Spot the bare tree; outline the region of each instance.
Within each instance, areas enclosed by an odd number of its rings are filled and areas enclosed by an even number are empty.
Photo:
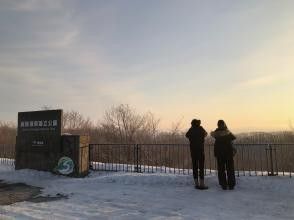
[[[122,104],[118,106],[113,107],[109,110],[105,112],[104,121],[102,124],[102,127],[107,129],[112,132],[114,137],[118,135],[120,142],[125,142],[130,143],[139,142],[146,139],[145,137],[148,136],[155,138],[158,131],[159,119],[156,119],[154,115],[150,112],[144,114],[140,114],[136,112],[133,108],[126,104]]]
[[[148,112],[145,114],[145,118],[146,122],[144,128],[145,132],[151,135],[152,139],[153,142],[156,143],[157,136],[159,132],[159,127],[160,119],[156,118],[155,116],[152,112]]]
[[[184,117],[182,117],[177,121],[172,123],[172,127],[170,133],[172,141],[171,139],[171,141],[175,143],[176,142],[178,141],[175,141],[179,139],[179,140],[183,139],[179,136],[182,136],[181,131],[183,120]]]
[[[108,128],[112,128],[114,132],[118,132],[120,137],[120,141],[123,142],[133,142],[134,140],[134,136],[138,130],[138,129],[142,128],[145,122],[144,117],[135,112],[135,110],[131,109],[129,105],[126,105],[122,104],[116,107],[113,107],[108,111],[105,112],[105,118],[104,116],[105,121],[103,125],[103,126]]]
[[[88,133],[90,132],[92,128],[94,128],[92,121],[91,122],[90,118],[86,118],[80,113],[76,111],[72,110],[73,111],[67,111],[63,113],[63,118],[62,125],[63,131],[71,133]]]
[[[15,144],[16,136],[17,129],[15,124],[11,122],[8,122],[0,121],[0,144],[9,144],[13,145]]]

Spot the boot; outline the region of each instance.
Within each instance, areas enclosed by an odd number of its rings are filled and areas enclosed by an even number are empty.
[[[195,189],[196,187],[198,189],[200,186],[198,181],[199,180],[195,178],[194,181],[195,185]]]
[[[221,185],[221,186],[223,190],[227,190],[227,185]]]
[[[209,188],[204,184],[204,179],[200,179],[200,184],[198,189],[204,190]]]

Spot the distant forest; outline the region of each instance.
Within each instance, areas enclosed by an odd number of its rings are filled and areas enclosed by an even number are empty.
[[[63,133],[78,134],[85,134],[90,136],[91,143],[168,143],[173,144],[184,143],[188,143],[181,128],[183,126],[181,121],[174,123],[168,131],[161,131],[159,128],[160,119],[155,117],[155,115],[151,112],[143,113],[139,113],[134,109],[128,105],[121,104],[117,106],[112,107],[104,113],[103,120],[100,122],[95,124],[90,118],[87,118],[77,111],[65,111],[63,114],[63,120],[62,129]],[[282,131],[280,132],[256,132],[236,134],[237,138],[237,143],[294,143],[294,131]],[[17,128],[16,124],[4,121],[0,121],[0,144],[14,145],[15,143]],[[206,142],[208,143],[212,143],[212,138],[208,135]],[[44,109],[48,109],[48,107],[44,107]]]

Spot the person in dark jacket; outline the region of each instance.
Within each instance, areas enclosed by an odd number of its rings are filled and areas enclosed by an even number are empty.
[[[204,151],[204,142],[205,138],[207,135],[207,133],[201,125],[201,121],[199,120],[193,119],[191,122],[191,127],[186,134],[186,137],[189,139],[190,143],[190,151],[191,155],[193,172],[193,176],[195,184],[196,189],[205,189],[209,188],[204,184],[204,164],[205,160]],[[198,176],[200,177],[198,180]],[[198,174],[199,171],[199,176]]]
[[[221,185],[222,189],[226,190],[229,186],[230,191],[234,189],[236,183],[235,178],[234,163],[234,159],[233,159],[235,152],[235,150],[233,146],[232,141],[236,139],[236,137],[230,132],[225,123],[223,120],[219,120],[217,124],[218,127],[215,131],[211,132],[211,136],[215,138],[214,149],[214,154],[217,160],[218,176],[219,184]]]

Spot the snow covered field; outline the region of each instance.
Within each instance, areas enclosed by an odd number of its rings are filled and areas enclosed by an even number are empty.
[[[22,202],[7,206],[0,206],[0,219],[125,219],[227,219],[262,219],[266,220],[275,219],[294,219],[294,179],[287,177],[243,177],[237,178],[237,185],[235,191],[224,191],[219,188],[216,176],[207,176],[207,183],[210,188],[205,191],[200,191],[193,188],[192,177],[187,175],[161,174],[146,174],[115,172],[92,172],[89,177],[81,179],[70,178],[52,175],[51,173],[26,170],[14,171],[13,167],[8,165],[0,165],[0,179],[10,182],[21,182],[44,188],[43,194],[55,195],[59,193],[69,195],[68,199],[43,203]]]

